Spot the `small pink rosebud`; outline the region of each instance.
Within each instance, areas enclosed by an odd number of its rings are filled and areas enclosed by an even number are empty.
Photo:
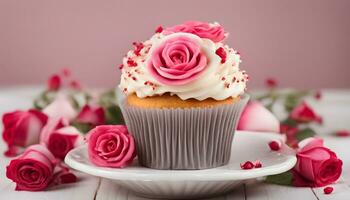
[[[47,86],[49,90],[56,91],[60,89],[62,82],[61,77],[55,74],[56,75],[53,75],[49,78],[47,82]]]
[[[274,78],[269,78],[265,80],[265,83],[267,87],[271,88],[275,88],[278,84],[276,79]]]
[[[302,103],[295,107],[290,114],[290,118],[298,122],[302,123],[315,122],[322,123],[322,118],[316,114],[314,110],[305,102],[302,102]]]
[[[299,143],[299,148],[296,155],[297,159],[297,162],[292,171],[293,173],[293,185],[302,187],[306,186],[311,187],[320,187],[328,185],[336,182],[339,178],[342,172],[342,168],[343,162],[337,156],[334,152],[327,148],[323,146],[323,140],[320,138],[307,138]]]
[[[83,123],[87,123],[95,127],[95,126],[104,124],[105,122],[105,114],[104,109],[100,106],[95,106],[85,105],[81,110],[77,117],[77,121]]]

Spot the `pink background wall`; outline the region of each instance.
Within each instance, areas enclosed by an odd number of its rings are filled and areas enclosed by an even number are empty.
[[[246,69],[251,76],[250,88],[262,86],[265,77],[279,77],[282,86],[317,88],[325,87],[330,88],[335,87],[350,88],[350,76],[350,0],[255,0],[236,1],[230,0],[213,0],[209,1],[199,0],[175,0],[171,1],[163,0],[150,1],[104,0],[54,0],[30,0],[25,1],[15,0],[0,0],[0,86],[19,84],[37,84],[45,81],[47,76],[63,67],[70,67],[74,73],[79,75],[82,82],[89,86],[101,87],[109,87],[117,84],[119,80],[119,72],[117,68],[123,56],[134,41],[147,39],[159,24],[166,26],[177,24],[187,20],[195,19],[206,21],[219,21],[230,34],[227,43],[241,52],[243,59],[242,68]]]

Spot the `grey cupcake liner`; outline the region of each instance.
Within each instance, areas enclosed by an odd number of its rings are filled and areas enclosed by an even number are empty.
[[[143,166],[156,169],[202,169],[218,167],[227,164],[230,158],[231,152],[231,146],[235,130],[241,113],[249,99],[249,95],[243,95],[239,101],[231,105],[221,105],[212,107],[204,108],[142,108],[137,107],[127,104],[126,99],[124,94],[119,94],[119,102],[125,122],[130,132],[135,138],[137,152],[139,163]]]

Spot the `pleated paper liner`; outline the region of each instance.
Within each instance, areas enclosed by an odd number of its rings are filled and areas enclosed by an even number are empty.
[[[146,108],[139,108],[134,106],[128,105],[124,94],[118,91],[118,100],[127,126],[130,133],[134,136],[137,148],[138,159],[141,165],[149,168],[160,169],[204,169],[218,167],[227,164],[230,158],[231,150],[231,146],[237,124],[241,113],[249,99],[249,95],[243,95],[239,101],[230,105],[226,105],[203,108],[161,108],[156,108],[152,109]]]

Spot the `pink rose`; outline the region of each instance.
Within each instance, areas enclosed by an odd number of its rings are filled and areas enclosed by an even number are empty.
[[[302,102],[302,103],[295,107],[292,111],[290,115],[290,118],[298,122],[301,122],[306,123],[315,121],[319,123],[323,122],[322,121],[322,118],[316,114],[314,110],[305,102]]]
[[[267,109],[259,102],[257,101],[250,101],[245,108],[242,113],[237,128],[237,130],[247,130],[251,131],[270,132],[274,132],[278,133],[280,130],[280,124],[278,119]]]
[[[103,108],[99,106],[93,106],[85,105],[80,112],[77,117],[77,121],[81,123],[87,123],[93,126],[101,125],[105,123],[105,113]]]
[[[196,35],[202,38],[206,38],[211,40],[214,42],[219,42],[226,38],[227,32],[226,34],[222,26],[218,24],[211,24],[203,22],[195,21],[190,21],[182,24],[171,27],[166,29],[165,34],[167,34],[179,32],[191,33]]]
[[[7,144],[9,148],[5,153],[6,156],[14,156],[18,153],[16,147],[16,146],[25,147],[39,142],[39,139],[41,130],[47,121],[47,116],[41,112],[36,110],[31,109],[27,111],[16,111],[3,114],[3,128],[4,126],[3,135],[3,139]]]
[[[338,159],[336,154],[329,149],[323,146],[323,140],[318,138],[309,138],[300,142],[299,145],[300,148],[297,153],[297,163],[293,170],[293,185],[298,186],[319,187],[327,185],[335,182],[340,176],[342,172],[342,160]]]
[[[61,78],[60,76],[55,74],[56,75],[53,75],[49,78],[47,82],[47,86],[48,90],[56,91],[60,89],[62,83]]]
[[[61,128],[52,132],[49,137],[47,144],[46,142],[47,147],[56,158],[63,160],[68,152],[74,148],[82,144],[83,144],[83,137],[81,133],[74,127],[73,126],[69,126],[67,127]]]
[[[135,151],[135,147],[134,138],[128,132],[126,126],[122,125],[101,125],[103,126],[98,126],[90,131],[88,137],[88,152],[89,158],[91,162],[98,166],[112,167],[121,168],[125,166],[132,161],[136,154]]]
[[[62,118],[50,118],[47,123],[43,128],[40,135],[40,143],[44,144],[48,144],[48,141],[51,134],[52,133],[57,130],[67,126],[69,125],[69,123],[66,119]]]
[[[155,79],[164,84],[171,85],[183,85],[191,82],[195,80],[207,66],[208,60],[206,56],[202,51],[201,47],[196,40],[184,35],[172,37],[166,40],[153,50],[148,66],[149,71],[153,75]]]
[[[40,145],[33,145],[28,148],[21,156],[11,161],[7,167],[6,176],[10,179],[16,183],[16,190],[38,191],[43,190],[48,187],[48,186],[52,180],[54,171],[55,163],[56,162],[54,157],[44,146]]]

